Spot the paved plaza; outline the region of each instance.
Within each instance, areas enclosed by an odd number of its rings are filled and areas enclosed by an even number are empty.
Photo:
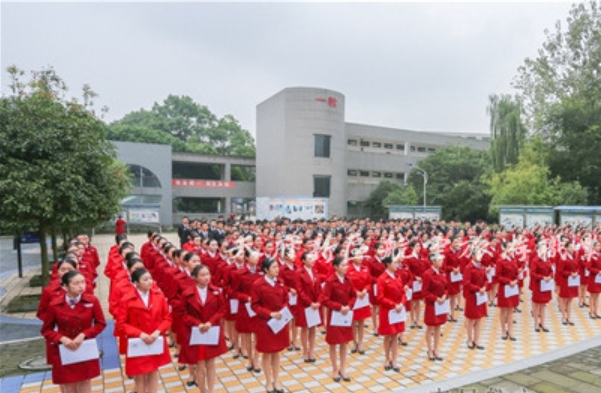
[[[424,330],[408,329],[404,339],[410,343],[407,347],[400,347],[400,373],[383,370],[382,338],[373,336],[371,323],[367,329],[366,355],[350,355],[348,373],[353,378],[351,382],[335,383],[330,376],[330,363],[323,335],[318,334],[317,362],[309,365],[303,362],[301,352],[283,352],[281,382],[290,392],[386,392],[390,391],[425,392],[447,391],[484,392],[502,391],[509,393],[527,391],[550,393],[557,392],[575,392],[584,393],[601,391],[601,320],[588,319],[588,309],[575,308],[574,327],[562,326],[555,300],[549,305],[548,320],[549,333],[535,333],[531,323],[529,299],[530,293],[526,291],[520,306],[522,312],[515,315],[517,342],[502,341],[498,325],[498,308],[489,308],[489,316],[484,320],[483,339],[484,350],[471,350],[466,347],[463,317],[456,323],[447,323],[443,329],[442,361],[428,361],[424,347]],[[93,390],[100,392],[133,392],[133,381],[124,376],[124,357],[119,357],[115,340],[112,336],[114,325],[111,321],[98,341],[103,352],[101,376],[93,380]],[[247,372],[243,359],[234,360],[230,352],[216,362],[218,378],[215,392],[264,392],[263,375]],[[29,357],[43,354],[34,339],[22,342],[16,341],[20,325],[24,336],[30,337],[39,325],[33,313],[2,315],[3,330],[8,322],[15,325],[11,327],[11,339],[9,344],[1,344],[0,351],[8,350]],[[52,384],[49,371],[20,375],[13,375],[2,378],[0,387],[2,393],[60,392],[58,386]],[[160,369],[160,391],[168,393],[197,392],[198,388],[189,388],[184,384],[188,379],[188,370],[178,371],[175,355],[173,362]],[[4,308],[9,298],[22,293],[39,292],[39,288],[26,288],[25,279],[17,280],[15,273],[3,277],[0,286],[8,289],[0,298],[0,307]],[[92,241],[98,247],[103,265],[113,236],[98,236]],[[106,310],[108,282],[101,273],[96,293]],[[139,249],[145,239],[141,234],[130,237]],[[175,242],[176,234],[167,234]]]

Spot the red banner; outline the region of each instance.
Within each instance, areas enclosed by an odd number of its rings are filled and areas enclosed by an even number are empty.
[[[210,188],[226,188],[230,189],[235,188],[235,182],[231,181],[206,180],[184,179],[172,179],[172,186],[179,187],[187,187]]]

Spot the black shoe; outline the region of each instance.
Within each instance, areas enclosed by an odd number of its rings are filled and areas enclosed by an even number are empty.
[[[474,349],[476,345],[475,344],[474,342],[469,343],[468,341],[467,345],[468,349]]]
[[[182,371],[186,369],[188,367],[185,365],[182,365],[178,366],[177,370],[180,371]]]
[[[196,381],[187,381],[186,384],[186,386],[190,387],[197,386],[197,385]]]
[[[252,372],[254,369],[254,367],[252,366],[247,366],[246,369],[247,371]]]
[[[439,361],[443,361],[443,358],[435,354],[435,360]]]
[[[537,327],[536,329],[535,327],[535,332],[539,333],[541,330],[541,329]]]
[[[340,378],[344,381],[347,382],[351,382],[351,378],[347,376],[345,377],[343,376],[339,373]]]
[[[390,362],[389,364],[385,365],[384,368],[385,371],[388,371],[392,369],[392,366]]]
[[[311,363],[311,359],[304,359],[304,363]]]
[[[509,339],[514,342],[518,340],[514,337],[510,336],[509,336]]]
[[[315,363],[316,361],[316,359],[312,358],[313,359],[309,359],[310,364],[311,363]]]
[[[479,350],[484,350],[485,348],[484,346],[480,345],[476,345],[476,348]]]
[[[568,324],[567,320],[562,320],[562,324],[564,325],[568,325]]]
[[[423,325],[417,325],[417,328],[421,330],[422,328],[423,330]]]
[[[596,316],[595,316],[591,313],[589,313],[590,320],[591,319],[597,319]]]
[[[435,361],[436,359],[436,357],[432,357],[431,358],[430,353],[428,350],[427,355],[429,360],[431,361]]]
[[[351,351],[351,354],[354,354],[358,352],[359,351],[355,348],[357,347],[353,348]]]
[[[508,338],[507,334],[506,336],[505,334],[503,337],[502,335],[502,340],[507,340]]]
[[[400,373],[400,368],[397,366],[393,366],[392,362],[391,364],[390,362],[390,370],[392,370],[398,373],[399,371]]]
[[[541,324],[539,324],[540,329],[544,332],[547,333],[549,332],[549,329],[548,329]]]
[[[357,352],[361,355],[365,355],[365,350],[358,350]]]
[[[332,378],[334,382],[338,382],[338,384],[341,380],[341,377],[339,376],[335,376],[337,377],[332,377]]]
[[[574,326],[575,325],[572,321],[568,320],[567,322],[570,326]]]
[[[260,374],[262,370],[259,368],[254,368],[253,371],[254,373],[259,374]]]
[[[278,393],[283,393],[286,391],[283,389],[278,389],[274,388],[273,392]]]

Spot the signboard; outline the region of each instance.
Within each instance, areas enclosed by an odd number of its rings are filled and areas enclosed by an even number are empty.
[[[390,219],[397,220],[413,219],[413,213],[409,212],[390,212],[389,217]]]
[[[524,214],[508,213],[500,213],[500,225],[505,227],[507,229],[512,229],[516,227],[524,227]]]
[[[569,224],[573,226],[592,226],[593,222],[593,217],[584,215],[574,214],[567,214],[561,213],[561,225]]]
[[[206,188],[222,188],[231,189],[235,188],[235,182],[231,181],[206,180],[186,179],[172,179],[172,186],[177,187],[183,187]]]
[[[160,224],[160,220],[159,211],[157,207],[156,209],[150,208],[132,208],[134,207],[128,209],[128,223],[133,224]]]
[[[527,212],[526,217],[526,225],[531,228],[537,225],[542,225],[544,226],[548,224],[553,224],[554,221],[553,214],[528,214]]]
[[[281,197],[277,198],[263,197],[257,197],[257,218],[262,219],[272,220],[278,217],[286,217],[292,219],[299,219],[306,220],[328,218],[328,198],[296,197]]]
[[[442,210],[440,206],[428,206],[424,208],[423,206],[414,206],[392,205],[387,206],[389,213],[389,219],[398,219],[402,220],[407,219],[413,219],[425,221],[436,221],[440,220]]]

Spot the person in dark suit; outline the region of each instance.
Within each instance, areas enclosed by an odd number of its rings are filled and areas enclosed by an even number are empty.
[[[180,240],[180,247],[183,247],[184,244],[188,242],[189,239],[188,239],[190,231],[189,222],[188,217],[183,217],[182,219],[182,223],[178,228],[178,236]]]

